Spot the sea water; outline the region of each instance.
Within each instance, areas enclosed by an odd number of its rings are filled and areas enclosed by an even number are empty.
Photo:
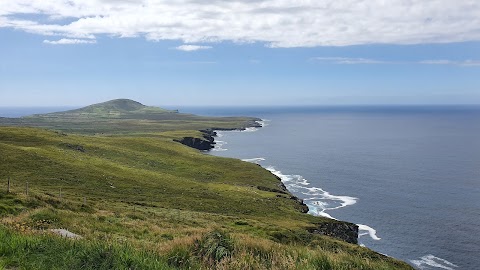
[[[480,107],[469,106],[443,107],[398,107],[342,107],[210,109],[186,108],[189,112],[211,115],[249,115],[265,119],[263,128],[248,130],[244,132],[219,132],[216,148],[209,153],[219,156],[233,157],[257,163],[280,177],[292,193],[305,200],[312,214],[358,223],[360,230],[359,244],[379,252],[405,261],[419,269],[480,269]]]
[[[324,216],[356,223],[360,228],[359,243],[378,252],[406,261],[418,269],[480,269],[480,107],[471,106],[355,107],[335,107],[195,108],[172,108],[185,112],[218,116],[244,115],[263,118],[264,127],[240,132],[219,132],[216,147],[210,154],[242,159],[248,162],[258,163],[280,177],[292,193],[305,200],[310,209],[310,214]],[[58,111],[60,108],[25,108],[17,111],[3,107],[0,111],[0,116],[21,116],[30,114]]]

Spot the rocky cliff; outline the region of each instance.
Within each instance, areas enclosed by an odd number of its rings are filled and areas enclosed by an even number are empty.
[[[215,146],[214,137],[217,136],[216,131],[209,129],[205,130],[199,130],[201,131],[203,135],[201,138],[189,137],[185,137],[179,140],[177,139],[173,141],[179,142],[187,146],[203,151],[212,149]]]
[[[336,238],[344,241],[349,243],[358,244],[358,226],[355,224],[346,222],[338,221],[333,221],[331,222],[320,223],[314,224],[317,226],[308,229],[311,233],[324,235]]]
[[[247,128],[255,127],[256,129],[263,126],[257,121],[262,121],[258,117],[248,121],[244,127],[234,128],[229,129],[223,128],[212,128],[199,131],[203,133],[201,138],[191,137],[185,137],[181,139],[176,139],[173,141],[179,142],[187,146],[200,150],[204,151],[212,149],[215,147],[214,137],[218,136],[215,130],[229,131],[236,130],[244,130]]]

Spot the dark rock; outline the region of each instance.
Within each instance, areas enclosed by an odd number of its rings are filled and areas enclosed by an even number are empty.
[[[173,141],[179,142],[187,146],[200,150],[205,151],[214,148],[215,143],[214,141],[214,137],[218,135],[217,134],[213,129],[208,129],[199,131],[202,132],[202,138],[189,137],[185,137],[179,140],[175,140]]]
[[[185,137],[180,140],[175,140],[173,141],[179,142],[187,146],[200,150],[209,150],[213,148],[215,143],[212,141],[208,140],[204,138]]]
[[[303,200],[295,196],[291,196],[290,199],[295,201],[296,203],[297,201],[297,207],[295,207],[303,213],[307,213],[309,212],[309,208],[308,207],[304,202]]]
[[[324,235],[336,238],[349,243],[356,244],[358,243],[358,226],[352,223],[335,221],[332,220],[332,222],[327,222],[315,224],[317,226],[314,228],[309,228],[309,232],[316,234]]]
[[[216,134],[215,130],[211,129],[206,129],[204,130],[200,130],[200,133],[201,131],[204,135],[204,137],[210,137],[208,138],[212,137],[212,138],[217,136],[217,132]]]
[[[248,127],[262,127],[257,121],[261,121],[261,119],[255,119],[247,122],[246,127],[225,129],[226,128],[211,128],[198,131],[202,132],[202,138],[189,137],[185,137],[181,139],[176,139],[173,141],[179,142],[190,147],[200,150],[205,151],[214,148],[215,143],[213,138],[217,136],[216,130],[244,130]]]
[[[288,190],[279,177],[276,178],[280,180],[281,181],[277,184],[281,190],[288,192]]]
[[[82,152],[86,152],[85,148],[81,145],[67,143],[63,143],[62,145],[70,149]]]
[[[257,186],[257,189],[264,191],[272,192],[276,193],[287,194],[289,193],[285,191],[272,188],[270,188],[262,186]]]

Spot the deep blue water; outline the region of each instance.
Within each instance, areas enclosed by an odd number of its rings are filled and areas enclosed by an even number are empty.
[[[220,148],[210,153],[220,156],[234,157],[254,161],[280,175],[292,192],[305,199],[313,214],[329,215],[335,218],[368,226],[377,232],[361,230],[360,243],[374,250],[406,261],[420,269],[480,269],[480,107],[331,107],[313,108],[270,108],[218,109],[184,108],[190,112],[213,115],[252,115],[268,120],[265,127],[253,132],[220,132]]]
[[[268,120],[265,127],[253,132],[221,132],[217,139],[219,148],[210,154],[247,159],[260,164],[280,176],[294,194],[305,199],[313,214],[319,214],[364,225],[371,230],[361,230],[360,243],[374,250],[406,261],[420,269],[480,269],[480,107],[421,107],[379,107],[311,107],[295,108],[291,107],[261,108],[169,108],[187,112],[208,115],[238,115],[255,116]],[[47,112],[38,108],[26,109],[20,112],[0,108],[0,116],[15,116]]]
[[[7,117],[12,118],[31,115],[34,114],[38,114],[63,111],[67,110],[71,110],[77,107],[0,107],[0,117]]]

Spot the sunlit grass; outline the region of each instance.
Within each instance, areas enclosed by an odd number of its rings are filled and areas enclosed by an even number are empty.
[[[3,225],[0,234],[0,264],[7,268],[34,269],[82,269],[107,268],[126,269],[158,269],[173,267],[232,269],[408,269],[407,265],[355,245],[308,233],[307,229],[320,222],[337,222],[304,214],[295,209],[297,203],[282,194],[259,190],[258,185],[278,190],[279,180],[269,172],[256,165],[238,160],[211,156],[172,141],[172,137],[181,136],[182,132],[153,133],[148,136],[125,136],[105,137],[70,135],[33,128],[0,127],[0,221]],[[63,228],[82,236],[83,240],[69,240],[50,235],[49,229]],[[226,250],[218,251],[213,247],[219,243],[232,243]],[[11,193],[6,193],[7,177],[11,178]],[[212,232],[221,232],[219,237],[208,238]],[[186,131],[193,135],[197,131]],[[27,181],[29,190],[26,195]]]

